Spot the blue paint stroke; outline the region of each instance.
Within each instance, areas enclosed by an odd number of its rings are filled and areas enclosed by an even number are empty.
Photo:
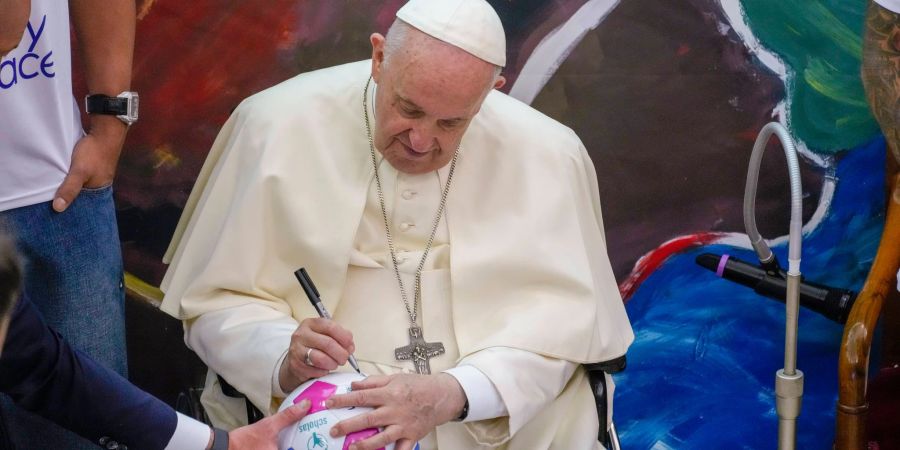
[[[694,263],[695,256],[703,252],[728,253],[748,261],[756,261],[753,252],[724,245],[709,245],[672,257],[645,281],[626,306],[637,337],[628,354],[628,369],[614,377],[617,385],[614,415],[624,449],[640,450],[719,448],[770,449],[777,446],[777,417],[774,406],[774,372],[783,367],[784,305],[757,295],[752,290],[719,278]],[[884,173],[885,141],[880,137],[845,154],[836,167],[837,187],[828,216],[803,242],[801,271],[807,279],[858,291],[874,258],[884,222]],[[801,309],[797,365],[805,374],[805,393],[798,425],[798,449],[830,449],[834,434],[834,410],[838,392],[837,371],[838,353],[843,327],[813,312]],[[784,265],[787,260],[786,244],[773,249]]]

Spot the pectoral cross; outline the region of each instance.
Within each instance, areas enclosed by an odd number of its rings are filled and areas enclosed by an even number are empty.
[[[395,349],[395,359],[402,361],[413,360],[417,374],[430,374],[430,359],[446,353],[443,344],[439,342],[429,343],[425,342],[421,328],[414,325],[409,328],[410,345],[400,347]]]

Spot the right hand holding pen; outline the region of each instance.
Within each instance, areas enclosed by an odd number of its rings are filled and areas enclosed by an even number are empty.
[[[279,371],[279,381],[283,391],[290,392],[308,379],[321,377],[347,363],[349,357],[355,350],[352,333],[335,322],[324,318],[308,318],[303,320],[292,335],[290,347]]]

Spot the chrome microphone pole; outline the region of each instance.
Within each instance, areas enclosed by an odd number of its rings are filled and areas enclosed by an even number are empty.
[[[758,231],[755,218],[755,199],[761,159],[770,137],[774,134],[780,139],[787,160],[790,178],[791,200],[791,212],[789,238],[789,265],[787,276],[784,367],[776,372],[776,410],[779,418],[778,437],[778,449],[783,450],[794,450],[796,446],[796,421],[801,409],[803,386],[803,372],[797,369],[797,344],[798,328],[801,245],[802,239],[802,193],[798,159],[794,143],[786,129],[779,123],[773,122],[764,126],[754,144],[748,171],[744,200],[744,224],[752,245],[765,269],[771,271],[781,271],[776,258]]]

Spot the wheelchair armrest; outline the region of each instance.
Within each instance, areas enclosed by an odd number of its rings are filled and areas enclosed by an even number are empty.
[[[589,373],[598,372],[604,372],[610,374],[618,373],[626,369],[626,355],[622,356],[608,361],[598,363],[584,364],[585,368]]]
[[[250,402],[246,396],[231,385],[220,375],[216,374],[223,394],[229,397],[240,399],[244,399],[246,403],[247,417],[248,424],[252,424],[264,418],[264,414]]]
[[[607,427],[609,415],[608,404],[608,390],[606,382],[606,374],[611,374],[620,372],[624,370],[626,366],[626,355],[614,359],[598,363],[586,364],[584,366],[588,374],[590,386],[593,394],[598,416],[600,426],[598,432],[598,439],[607,449],[612,448],[612,437]]]

